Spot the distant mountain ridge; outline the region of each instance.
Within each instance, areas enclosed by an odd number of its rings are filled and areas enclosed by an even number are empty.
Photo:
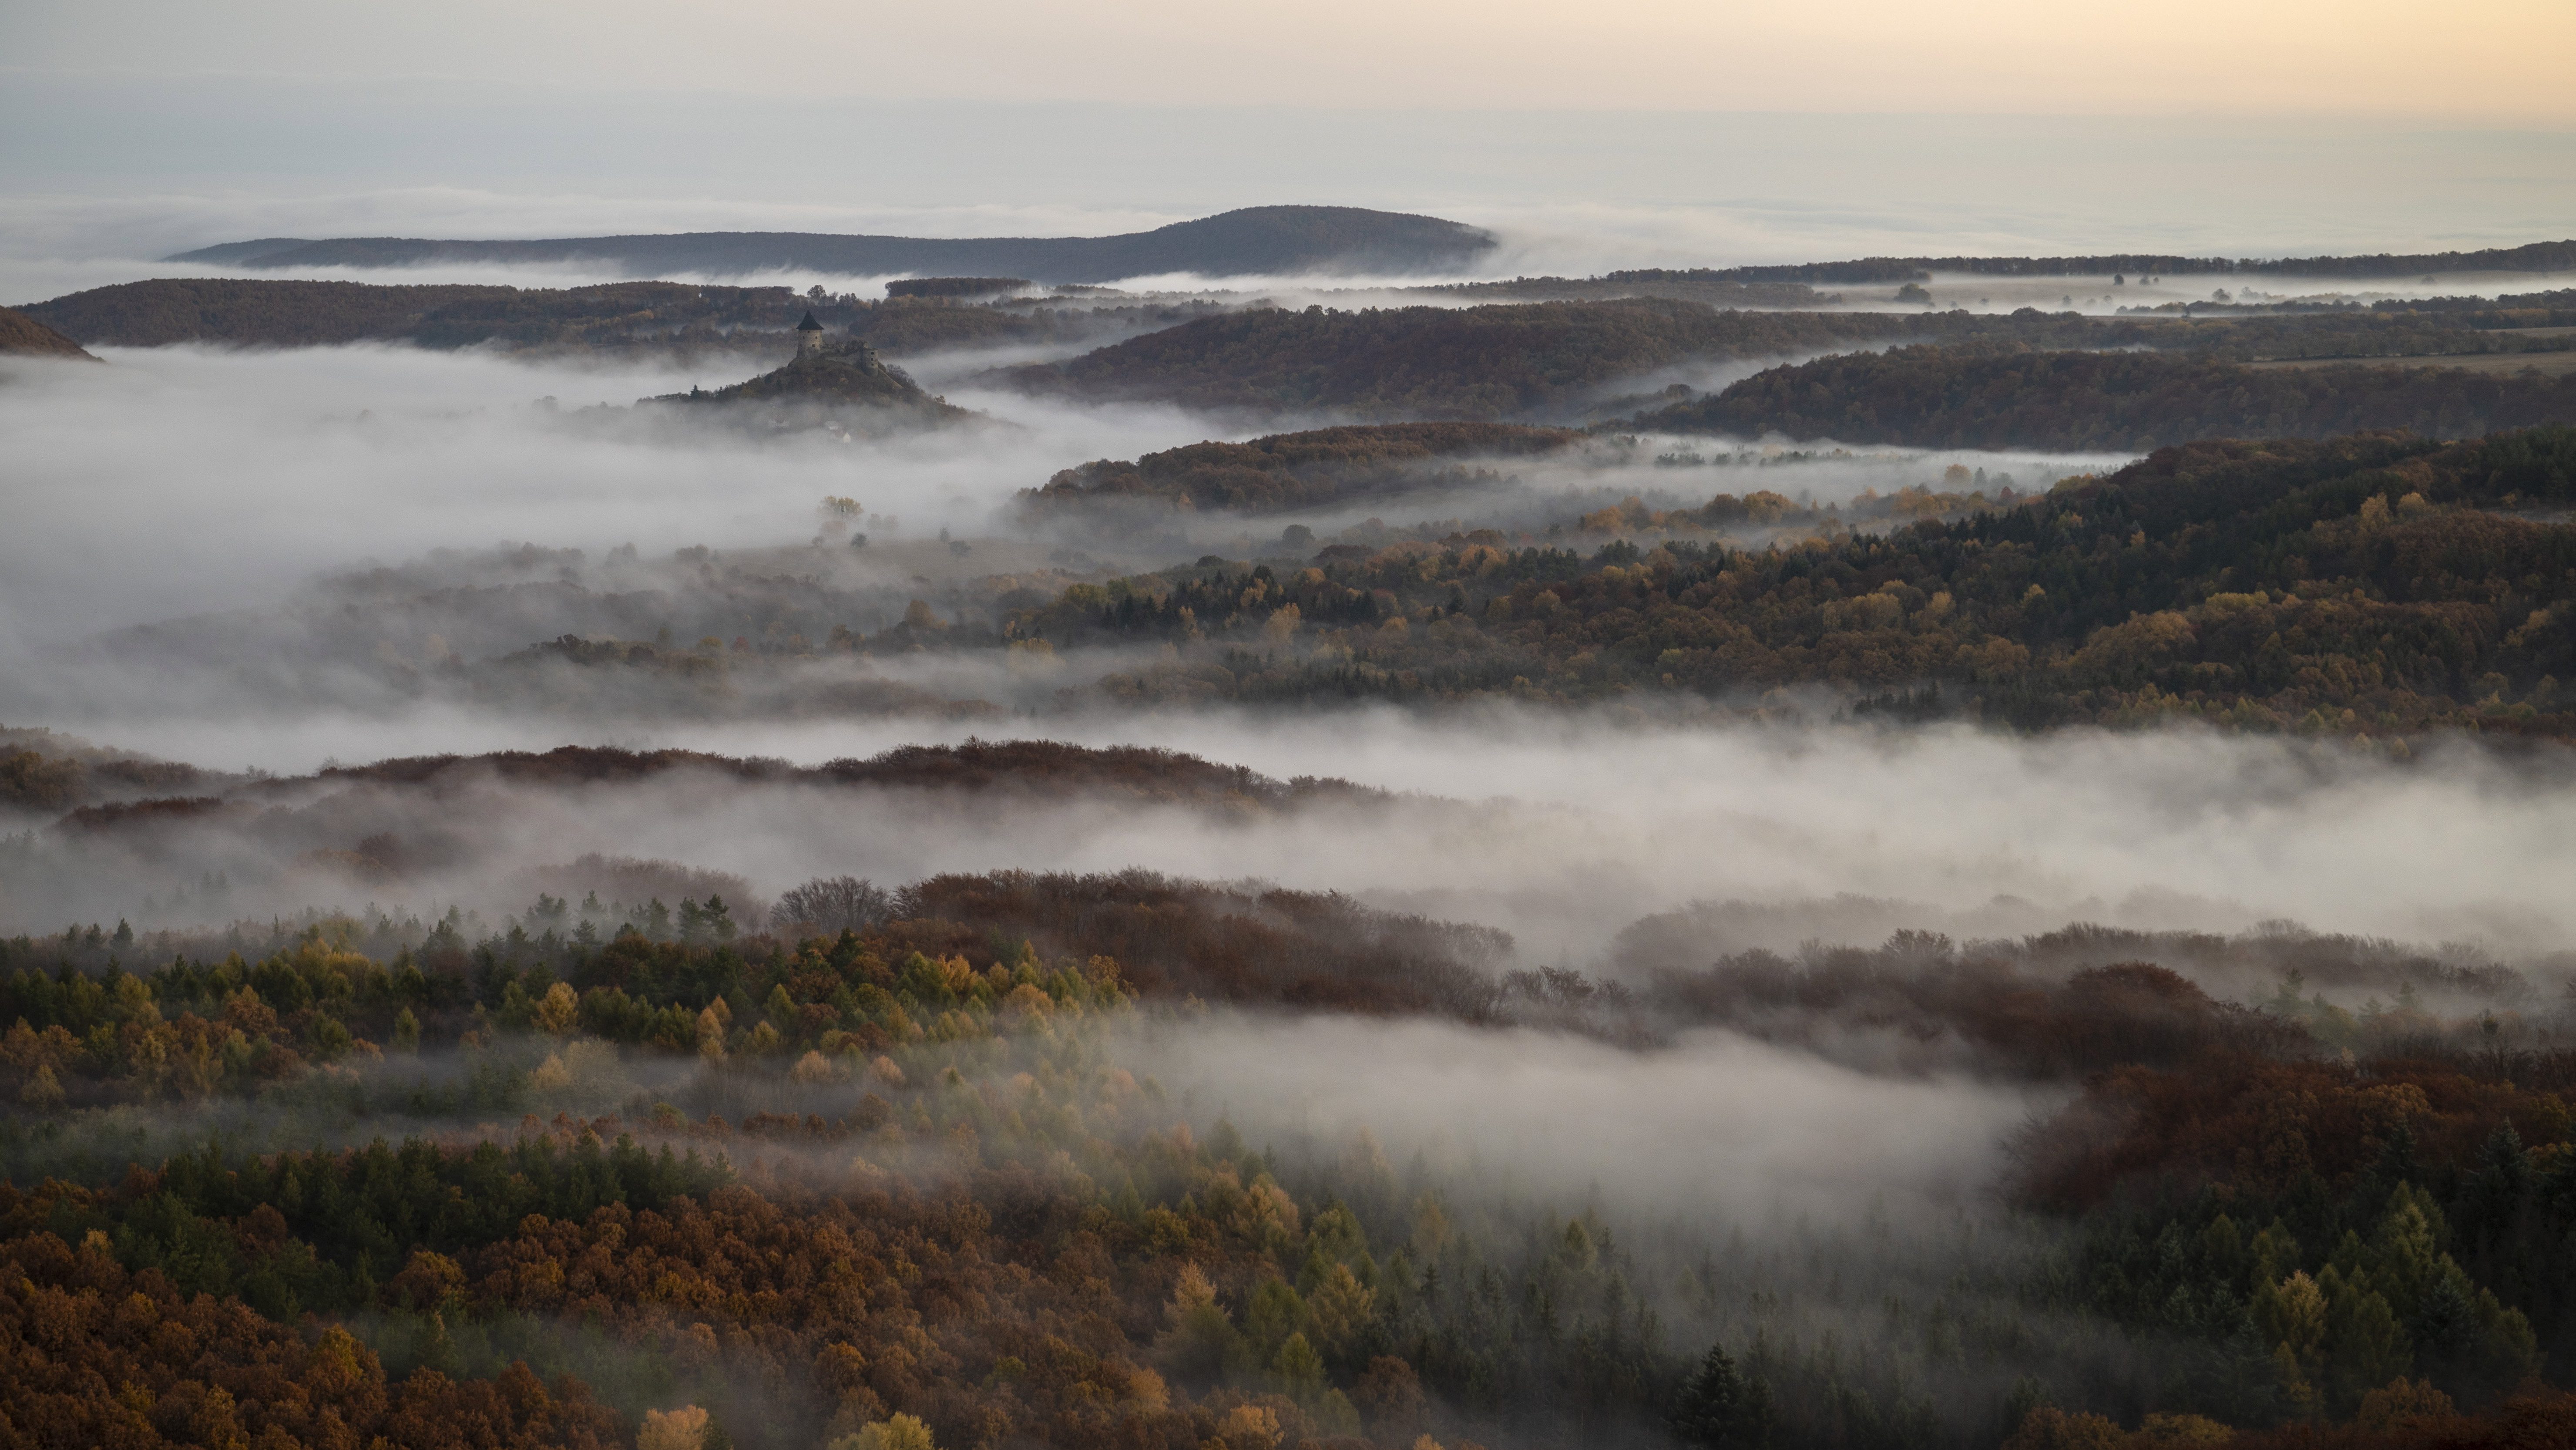
[[[201,247],[163,260],[255,268],[590,261],[634,268],[640,277],[695,271],[730,273],[793,267],[862,275],[909,272],[1018,277],[1044,283],[1096,283],[1172,272],[1219,276],[1301,273],[1452,273],[1498,244],[1490,232],[1434,217],[1342,207],[1273,206],[1241,209],[1138,233],[1099,237],[945,239],[787,232],[707,232],[507,241],[394,238],[266,239]]]
[[[1601,280],[1608,283],[1795,284],[1845,285],[1926,280],[1940,273],[2006,277],[2095,276],[2113,274],[2182,275],[2250,275],[2348,279],[2409,277],[2442,272],[2560,272],[2576,270],[2576,239],[2470,251],[2255,259],[2149,254],[2108,254],[2045,257],[2023,256],[1873,257],[1834,262],[1681,269],[1649,269],[1607,273]]]

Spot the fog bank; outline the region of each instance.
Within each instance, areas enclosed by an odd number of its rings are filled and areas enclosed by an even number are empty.
[[[2043,932],[2077,919],[2134,927],[2239,931],[2278,917],[2328,931],[2475,943],[2511,956],[2564,951],[2571,932],[2564,883],[2576,865],[2576,775],[2558,764],[2439,744],[2409,762],[2339,745],[2195,731],[2068,731],[2034,739],[1947,725],[1909,730],[1621,721],[1494,708],[1427,716],[1373,709],[1262,720],[1231,712],[942,724],[892,719],[638,731],[626,741],[816,762],[978,734],[1165,746],[1281,778],[1331,775],[1414,795],[1384,804],[1329,804],[1244,819],[1129,800],[961,800],[937,795],[755,784],[682,772],[633,783],[553,789],[454,786],[432,800],[314,784],[266,800],[316,812],[270,845],[226,845],[222,830],[190,852],[344,850],[375,833],[456,837],[472,870],[392,887],[302,879],[279,889],[315,905],[400,902],[425,912],[467,893],[488,908],[520,910],[525,870],[592,852],[663,858],[745,876],[763,893],[844,871],[894,885],[938,871],[1125,869],[1352,892],[1380,905],[1500,926],[1519,935],[1523,961],[1589,963],[1627,921],[1701,900],[1792,901],[1851,895],[1900,901],[1907,922],[1963,936]],[[319,751],[346,758],[562,743],[544,723],[427,715],[381,722],[307,720],[280,730],[220,723],[103,732],[109,742],[231,766]],[[1709,949],[1788,948],[1824,928],[1795,912]],[[136,914],[154,871],[103,877],[88,915]],[[1850,941],[1872,946],[1891,928],[1888,910],[1854,913]],[[197,870],[177,863],[159,874],[193,882]]]
[[[1877,1077],[1721,1032],[1692,1033],[1669,1049],[1639,1052],[1532,1030],[1484,1031],[1432,1021],[1272,1018],[1219,1013],[1147,1025],[1118,1059],[1155,1077],[1202,1128],[1223,1116],[1253,1145],[1333,1152],[1365,1130],[1397,1166],[1420,1154],[1451,1189],[1527,1196],[1569,1213],[1595,1203],[1619,1218],[1755,1225],[1797,1218],[1853,1224],[1869,1213],[1973,1203],[2000,1167],[2002,1137],[2029,1112],[2053,1105],[2056,1094],[1961,1082]]]
[[[367,561],[399,562],[438,547],[487,547],[502,539],[604,551],[624,542],[658,554],[681,546],[798,543],[814,531],[814,507],[824,495],[855,496],[870,513],[900,518],[913,538],[982,524],[998,501],[1085,457],[1124,456],[1209,436],[1205,425],[1166,408],[1018,408],[1005,425],[847,445],[817,435],[769,443],[719,431],[676,441],[653,430],[582,427],[565,412],[737,379],[671,364],[533,367],[480,353],[360,346],[271,352],[102,349],[108,368],[17,367],[0,391],[0,432],[12,438],[11,528],[0,536],[0,622],[17,634],[52,638],[272,600],[298,578]]]

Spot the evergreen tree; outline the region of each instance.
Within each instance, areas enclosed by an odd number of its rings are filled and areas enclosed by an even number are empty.
[[[1700,1367],[1682,1389],[1670,1420],[1675,1435],[1688,1445],[1714,1450],[1758,1450],[1769,1445],[1772,1415],[1768,1385],[1760,1378],[1746,1379],[1720,1344],[1712,1344]]]

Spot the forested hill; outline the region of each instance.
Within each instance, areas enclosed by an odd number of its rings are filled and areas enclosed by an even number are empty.
[[[488,304],[511,297],[518,289],[498,286],[456,285],[389,286],[332,281],[255,281],[198,278],[149,280],[85,290],[24,307],[24,314],[80,341],[115,346],[162,346],[191,342],[278,346],[317,346],[403,337],[442,310],[470,303]]]
[[[1226,276],[1305,273],[1454,272],[1496,244],[1490,233],[1438,218],[1343,207],[1278,206],[1241,209],[1143,232],[1102,237],[944,239],[786,232],[709,232],[510,241],[389,238],[277,239],[204,248],[167,259],[258,268],[582,261],[631,269],[642,277],[687,272],[735,274],[774,268],[803,268],[852,275],[923,273],[1022,277],[1041,282],[1093,283],[1168,273]]]
[[[1128,873],[937,875],[890,892],[853,878],[811,880],[765,922],[724,902],[537,902],[502,924],[338,918],[175,937],[100,930],[0,941],[1,1087],[16,1104],[0,1196],[0,1374],[16,1445],[843,1450],[1042,1445],[1069,1450],[1655,1446],[1676,1401],[1699,1416],[1683,1445],[2054,1450],[2532,1450],[2576,1436],[2576,1398],[2561,1392],[2576,1316],[2567,1263],[2576,1187],[2562,1087],[2576,1063],[2509,993],[2525,981],[2351,938],[2124,933],[2090,925],[2010,942],[1900,932],[1884,948],[1734,953],[1614,987],[1563,968],[1488,975],[1509,944],[1490,930],[1369,910],[1346,897]],[[1481,1203],[1419,1154],[1400,1174],[1371,1135],[1249,1141],[1227,1118],[1194,1133],[1156,1076],[1158,1037],[1233,1030],[1188,999],[1405,1021],[1520,1022],[1603,1034],[1718,1026],[1779,1039],[1939,1040],[1974,1077],[2057,1086],[2018,1138],[2013,1201],[2055,1223],[1797,1228],[1781,1249],[1702,1248],[1614,1201],[1575,1216]],[[1870,1293],[1821,1333],[1717,1317],[1742,1300],[1758,1314],[1829,1279]],[[2292,968],[2254,1011],[2149,962],[2161,957]]]
[[[964,422],[976,416],[924,390],[906,374],[885,364],[863,345],[844,341],[812,352],[801,351],[784,365],[760,376],[710,392],[700,390],[639,400],[645,404],[721,411],[734,419],[768,427],[819,425],[832,421],[873,432],[916,426],[940,426]]]
[[[2548,423],[2576,423],[2576,376],[2512,375],[2452,368],[2341,365],[2255,368],[2194,354],[2162,352],[2013,351],[1915,346],[1879,353],[1846,354],[1768,370],[1711,396],[1636,415],[1631,425],[1640,429],[1958,448],[2140,451],[2217,437],[2321,437],[2400,428],[2430,437],[2466,437]]]
[[[1737,548],[1725,532],[1793,507],[1778,494],[1719,495],[1702,508],[1653,515],[1637,503],[1599,551],[1497,548],[1468,538],[1398,547],[1281,576],[1156,577],[1079,587],[1009,623],[1008,633],[1054,644],[1162,639],[1203,653],[1102,685],[1117,698],[1442,700],[1495,692],[1536,699],[1642,698],[1661,693],[1749,696],[1796,685],[1871,692],[1937,686],[1904,708],[1956,711],[2026,726],[2192,719],[2240,727],[2387,734],[2460,726],[2576,737],[2576,524],[2559,521],[2576,498],[2576,428],[2548,428],[2447,445],[2394,433],[2307,441],[2194,443],[2030,499],[1871,535],[1827,524],[1795,547]]]
[[[995,376],[1022,389],[1096,400],[1152,400],[1260,416],[1302,411],[1372,419],[1550,419],[1568,416],[1587,394],[1608,384],[1695,358],[1767,356],[1920,335],[1934,325],[1915,315],[1723,312],[1685,301],[1636,299],[1616,302],[1511,304],[1456,308],[1255,310],[1209,317],[1100,349],[1061,364],[1037,364],[1003,371]]]
[[[654,281],[555,289],[470,285],[410,286],[276,279],[188,278],[150,280],[91,289],[28,306],[26,313],[79,341],[118,346],[162,346],[186,343],[287,347],[380,341],[439,348],[494,346],[511,350],[661,349],[783,353],[794,346],[792,328],[810,310],[826,325],[865,337],[878,350],[901,353],[1004,343],[1042,342],[1122,326],[1150,326],[1186,320],[1191,310],[1129,303],[997,308],[929,298],[799,294],[784,286],[735,287]]]
[[[1044,488],[1022,492],[1021,507],[1032,512],[1053,512],[1108,500],[1151,500],[1179,507],[1263,513],[1412,490],[1467,476],[1462,460],[1531,456],[1562,450],[1583,437],[1569,430],[1484,423],[1403,423],[1331,428],[1257,438],[1244,443],[1204,442],[1144,455],[1133,461],[1099,460],[1057,473]]]
[[[0,356],[30,356],[89,359],[90,355],[74,340],[42,322],[15,310],[0,307]]]
[[[2092,317],[2024,308],[2007,315],[1963,311],[1903,313],[1735,311],[1676,298],[1352,310],[1258,309],[1205,316],[1058,363],[1030,364],[989,375],[1009,387],[1094,401],[1156,401],[1255,418],[1301,413],[1360,419],[1583,421],[1615,386],[1634,388],[1650,374],[1687,362],[1776,358],[1898,343],[1989,342],[2048,348],[2138,347],[2259,358],[2540,351],[2564,341],[2516,331],[2543,325],[2521,310],[2438,314],[2349,312],[2198,320],[2181,317]]]

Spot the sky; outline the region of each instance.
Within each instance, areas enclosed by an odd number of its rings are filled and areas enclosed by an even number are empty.
[[[1732,0],[1257,0],[1220,7],[1170,0],[1074,5],[1057,0],[971,0],[935,6],[819,0],[751,0],[718,6],[672,0],[571,3],[457,0],[434,6],[349,5],[343,0],[100,0],[44,7],[16,0],[2,51],[30,70],[591,86],[845,98],[1378,108],[1400,105],[1472,109],[2134,114],[2340,114],[2564,124],[2576,119],[2562,64],[2576,49],[2576,11],[2560,0],[2177,0],[2147,9],[1998,0],[1831,0],[1793,5]]]
[[[1822,259],[1850,255],[2148,249],[2249,256],[2486,246],[2565,236],[2576,213],[2576,91],[2553,72],[2576,47],[2576,7],[2559,0],[2473,0],[2439,8],[2371,0],[2185,0],[2146,12],[1989,0],[1939,7],[1866,0],[1799,5],[1321,0],[1220,7],[981,0],[956,5],[459,3],[430,7],[104,0],[73,7],[9,0],[0,24],[0,301],[27,301],[151,269],[96,272],[33,263],[145,262],[194,246],[261,235],[545,236],[729,227],[956,235],[1105,234],[1266,202],[1345,204],[1434,213],[1497,229],[1509,272]]]

